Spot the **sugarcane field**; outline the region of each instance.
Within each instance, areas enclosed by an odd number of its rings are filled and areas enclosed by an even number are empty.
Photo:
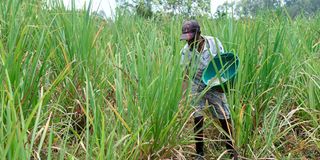
[[[320,160],[320,0],[314,0],[105,0],[0,0],[0,7],[0,99],[0,159],[7,160],[67,160],[99,159],[104,160],[249,160]]]

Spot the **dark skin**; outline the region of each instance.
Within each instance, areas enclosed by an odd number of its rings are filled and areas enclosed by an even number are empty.
[[[202,116],[198,117],[196,117],[194,118],[194,122],[195,126],[194,131],[196,134],[195,141],[196,139],[196,153],[202,156],[204,155],[204,141],[203,143],[204,136],[203,129],[204,117]],[[189,46],[191,52],[196,46],[197,48],[197,50],[200,54],[204,47],[205,41],[205,39],[199,34],[201,33],[196,33],[194,37],[192,39],[186,40]],[[231,125],[230,119],[219,119],[220,123],[222,127],[228,134],[229,135],[231,135],[231,128],[230,123]],[[232,145],[232,141],[226,136],[225,135],[226,143],[226,147],[231,153],[230,158],[232,158],[237,159],[237,155]],[[215,88],[216,91],[221,92],[223,93],[224,91],[221,87],[219,88]]]
[[[200,34],[201,33],[196,33],[194,37],[192,39],[186,40],[190,48],[190,51],[192,51],[196,45],[198,47],[197,50],[200,54],[202,50],[203,49],[205,40],[204,39]]]
[[[200,54],[202,50],[203,50],[205,42],[205,39],[201,36],[199,32],[198,31],[192,39],[186,40],[190,49],[191,52],[195,47],[196,46],[197,46],[197,50]],[[224,91],[222,87],[216,87],[215,90],[219,92],[224,93]]]
[[[200,34],[201,33],[196,33],[194,37],[188,40],[185,41],[187,42],[191,52],[193,50],[195,46],[198,46],[198,49],[197,49],[200,54],[202,50],[203,49],[205,40],[204,39]],[[183,84],[183,91],[185,91],[187,87],[187,82],[186,82],[188,78],[187,74],[184,78],[185,80]]]

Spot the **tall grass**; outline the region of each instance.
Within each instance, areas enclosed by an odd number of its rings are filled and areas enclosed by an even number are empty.
[[[319,32],[313,25],[319,21],[319,15],[311,22],[302,17],[293,21],[287,17],[269,14],[255,19],[245,19],[235,22],[230,22],[230,19],[224,19],[220,20],[215,23],[204,21],[208,26],[209,33],[219,36],[228,48],[238,53],[242,64],[234,89],[229,92],[230,100],[233,105],[233,115],[235,135],[234,136],[237,146],[241,148],[251,149],[252,155],[258,157],[271,154],[267,152],[275,152],[274,157],[280,158],[287,154],[292,150],[285,145],[273,146],[279,143],[283,144],[292,142],[282,141],[289,136],[293,136],[298,140],[301,133],[297,133],[302,129],[308,133],[319,134],[318,128],[319,114],[319,75],[318,66],[313,65],[319,60]],[[298,143],[313,143],[316,139],[312,138],[310,141]],[[303,148],[296,148],[296,152],[302,152]],[[315,145],[313,150],[320,146]],[[270,147],[274,149],[270,151]]]
[[[160,159],[173,157],[190,158],[190,146],[193,140],[192,125],[189,125],[191,110],[189,97],[182,94],[183,70],[180,66],[180,50],[185,43],[179,41],[182,17],[166,17],[146,19],[134,15],[118,14],[114,21],[102,19],[89,13],[91,7],[76,11],[74,4],[71,10],[66,10],[62,3],[56,2],[50,8],[38,1],[9,0],[0,3],[0,52],[1,57],[0,68],[0,76],[2,84],[0,88],[1,102],[0,113],[0,153],[3,159],[63,159],[67,158],[80,159]],[[253,19],[243,19],[237,20],[230,18],[215,19],[199,18],[204,34],[217,36],[222,42],[227,50],[236,52],[240,57],[241,65],[235,84],[228,92],[228,99],[232,113],[234,128],[232,137],[241,156],[249,158],[313,158],[319,156],[320,80],[319,51],[320,47],[319,30],[320,16],[309,19],[303,17],[293,20],[283,15],[269,13]],[[207,156],[217,158],[222,151],[223,146]],[[220,137],[208,135],[208,139],[215,140]]]

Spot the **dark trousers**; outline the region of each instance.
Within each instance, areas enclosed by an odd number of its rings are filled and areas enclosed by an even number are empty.
[[[195,141],[196,139],[196,151],[198,155],[204,156],[204,144],[203,140],[204,136],[203,131],[203,125],[204,119],[201,115],[200,117],[195,117],[194,120],[195,126],[194,131],[196,134]],[[230,124],[230,121],[229,119],[219,119],[221,126],[228,135],[231,136],[231,129],[232,129],[230,125],[229,126],[228,128],[228,124]],[[225,134],[226,144],[226,149],[230,151],[231,153],[234,152],[234,147],[233,147],[231,139],[227,136]]]

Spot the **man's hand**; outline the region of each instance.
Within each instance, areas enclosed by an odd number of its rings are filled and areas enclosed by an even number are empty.
[[[224,91],[222,87],[221,86],[217,86],[211,89],[214,89],[212,90],[222,93],[224,93]],[[225,89],[226,89],[226,88],[225,87]]]
[[[188,87],[188,84],[189,78],[188,74],[185,74],[184,79],[182,83],[182,93],[184,97],[185,95],[185,93]]]

